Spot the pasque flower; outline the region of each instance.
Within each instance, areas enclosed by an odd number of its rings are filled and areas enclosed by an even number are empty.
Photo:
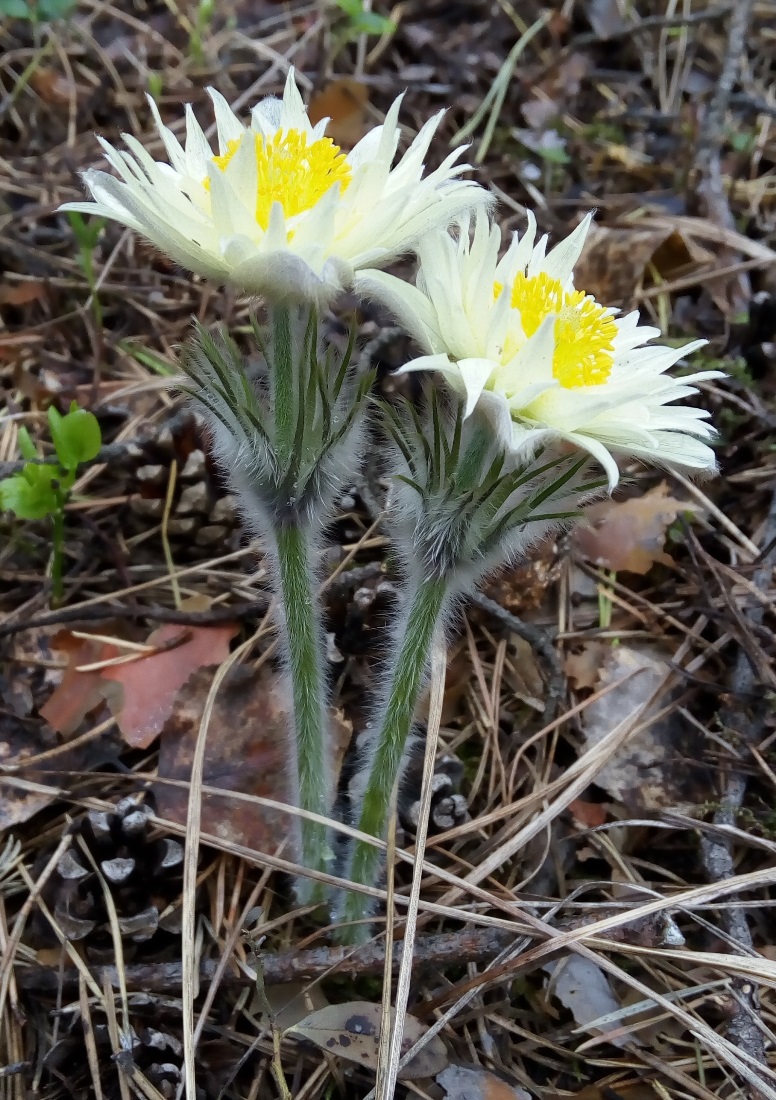
[[[696,393],[697,382],[721,376],[719,371],[702,371],[677,379],[669,371],[679,360],[703,346],[703,339],[674,348],[649,343],[661,334],[658,328],[640,325],[637,311],[623,316],[573,286],[573,269],[580,255],[591,219],[588,215],[572,233],[548,253],[546,236],[536,241],[536,221],[529,212],[527,232],[514,238],[504,256],[499,260],[500,231],[479,211],[472,230],[468,216],[459,220],[457,235],[436,231],[421,241],[416,286],[378,270],[358,274],[354,288],[385,303],[426,353],[403,366],[401,371],[438,370],[465,396],[467,414],[480,402],[489,410],[501,436],[512,449],[531,451],[552,439],[564,439],[589,452],[603,465],[612,489],[620,479],[616,456],[635,457],[663,465],[713,472],[716,458],[706,442],[715,435],[705,410],[673,403]]]
[[[209,89],[215,112],[218,148],[212,149],[189,105],[186,109],[185,148],[164,124],[154,103],[149,101],[169,161],[155,161],[136,138],[125,134],[126,153],[99,139],[108,161],[119,177],[91,168],[83,176],[94,202],[66,203],[63,209],[103,215],[142,234],[167,255],[197,274],[234,285],[241,290],[282,300],[306,300],[325,303],[350,284],[356,270],[383,265],[414,246],[420,237],[435,228],[444,228],[470,208],[488,203],[488,193],[478,184],[456,178],[469,166],[457,163],[461,150],[453,151],[437,169],[424,176],[424,159],[443,112],[428,121],[396,165],[392,167],[400,136],[397,120],[402,97],[393,102],[383,125],[374,128],[347,154],[325,135],[326,119],[312,126],[290,70],[282,99],[267,97],[253,109],[250,125],[243,125],[217,90]]]

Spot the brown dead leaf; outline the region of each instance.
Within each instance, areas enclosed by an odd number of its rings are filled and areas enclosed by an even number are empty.
[[[243,665],[230,669],[217,695],[208,730],[203,783],[229,792],[256,795],[283,802],[293,801],[287,754],[288,722],[287,701],[275,675],[267,669],[255,671]],[[204,705],[213,680],[213,669],[199,668],[175,697],[173,712],[165,723],[161,736],[157,783],[153,786],[161,817],[183,824],[187,817],[188,790],[168,785],[164,780],[188,782]],[[204,794],[202,800],[202,829],[233,843],[244,844],[258,850],[275,850],[289,830],[290,816],[224,795]]]
[[[584,643],[579,651],[568,655],[564,663],[564,670],[569,680],[575,688],[579,690],[592,688],[598,681],[600,670],[611,648],[607,642],[590,641]]]
[[[655,1090],[649,1083],[633,1082],[624,1084],[618,1084],[614,1087],[600,1087],[596,1085],[592,1085],[572,1094],[567,1092],[559,1093],[544,1093],[544,1100],[666,1100],[666,1089]]]
[[[355,1001],[329,1006],[312,1013],[284,1033],[308,1040],[321,1049],[375,1071],[378,1063],[380,1028],[383,1006],[372,1002]],[[399,1073],[399,1079],[410,1080],[435,1076],[448,1063],[447,1053],[443,1041],[436,1035]],[[429,1029],[412,1016],[406,1014],[401,1049],[403,1054]]]
[[[100,673],[102,679],[120,684],[123,690],[120,702],[113,702],[111,706],[125,740],[132,747],[147,748],[158,734],[172,713],[177,693],[195,671],[201,668],[221,664],[229,654],[229,642],[239,629],[236,624],[186,627],[165,623],[148,637],[148,644],[160,647],[158,651],[135,660],[105,668]]]
[[[655,285],[657,275],[662,282],[686,275],[714,262],[714,254],[702,247],[695,239],[669,227],[663,226],[637,228],[625,227],[610,227],[594,224],[589,231],[583,252],[575,269],[575,284],[598,299],[613,304],[627,304],[633,302],[638,288]]]
[[[568,808],[575,820],[587,828],[594,828],[604,824],[608,817],[606,806],[601,803],[593,803],[579,799],[575,799],[570,803]]]
[[[351,149],[366,133],[366,116],[369,94],[366,85],[353,77],[341,77],[330,82],[319,92],[312,96],[308,110],[310,120],[313,125],[325,118],[330,119],[325,133],[338,145]]]
[[[52,106],[68,106],[79,89],[70,78],[54,69],[40,66],[35,69],[30,78],[30,84],[35,91],[44,101]]]
[[[229,670],[217,693],[207,733],[203,775],[203,784],[227,792],[223,795],[206,793],[202,797],[202,829],[230,842],[245,845],[259,851],[275,851],[284,837],[289,836],[291,816],[248,801],[229,797],[229,792],[259,796],[288,804],[294,801],[288,751],[289,723],[289,699],[280,677],[267,666],[256,670],[240,665]],[[188,783],[203,710],[215,672],[203,667],[194,673],[176,696],[173,711],[162,729],[159,752],[158,779],[154,789],[160,816],[181,824],[187,820],[188,789],[170,785],[166,779]],[[338,710],[331,713],[335,784],[353,728]],[[287,847],[286,856],[294,855]]]
[[[583,731],[589,748],[597,744],[625,719],[646,704],[646,709],[637,722],[644,727],[629,739],[597,772],[594,782],[633,814],[671,809],[688,809],[705,801],[714,784],[711,769],[703,763],[706,751],[703,734],[673,711],[646,726],[649,718],[669,706],[678,689],[669,686],[671,654],[655,646],[621,645],[611,647],[596,687],[624,682],[587,706],[584,713]]]
[[[55,629],[39,628],[16,636],[6,650],[7,661],[0,671],[0,767],[9,773],[0,777],[0,831],[13,827],[28,820],[59,796],[59,787],[69,782],[68,773],[85,773],[115,759],[116,747],[109,733],[74,749],[64,748],[50,724],[37,717],[39,699],[47,696],[64,671],[56,666]],[[42,754],[52,752],[56,754],[47,758],[40,771],[29,764]],[[57,772],[62,772],[61,785]]]
[[[519,1086],[511,1085],[493,1073],[478,1066],[470,1066],[450,1065],[436,1076],[436,1083],[446,1090],[444,1100],[531,1100],[531,1095]]]
[[[39,712],[52,728],[66,736],[72,735],[86,717],[104,703],[105,699],[103,688],[105,684],[99,671],[80,671],[81,666],[108,659],[117,655],[118,647],[93,639],[77,638],[69,631],[60,631],[53,639],[54,648],[68,655],[68,663],[61,681]]]
[[[0,286],[0,305],[20,306],[46,298],[46,286],[41,280],[32,279],[16,283],[3,282]]]
[[[697,505],[676,499],[671,494],[667,483],[663,482],[645,494],[623,502],[608,500],[592,506],[585,513],[586,522],[577,527],[573,535],[576,548],[582,556],[594,564],[612,570],[646,574],[655,562],[672,565],[674,561],[663,549],[667,529],[680,513],[698,511]]]
[[[509,661],[504,671],[504,682],[520,700],[539,712],[544,710],[545,685],[539,667],[534,649],[528,641],[514,634],[510,641],[515,654]]]

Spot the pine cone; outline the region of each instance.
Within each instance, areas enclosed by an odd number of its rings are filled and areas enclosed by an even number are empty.
[[[92,864],[93,859],[111,893],[127,959],[135,958],[139,944],[144,944],[143,957],[155,956],[170,941],[166,933],[178,933],[180,926],[179,907],[169,908],[180,896],[183,848],[176,839],[154,837],[150,823],[152,811],[143,801],[135,798],[123,798],[113,812],[91,811],[78,820],[74,829],[77,838],[60,860],[55,874],[47,887],[55,917],[70,941],[83,941],[87,958],[94,963],[111,963],[116,960],[104,891]]]
[[[135,1068],[139,1069],[150,1083],[165,1097],[174,1097],[182,1074],[182,1044],[176,1036],[156,1027],[144,1026],[133,1013],[133,1022],[130,1026],[129,1046],[114,1057],[107,1024],[93,1018],[93,1033],[103,1095],[111,1100],[121,1097],[117,1069],[112,1062],[121,1061],[120,1072],[130,1075]],[[44,1075],[41,1083],[46,1096],[46,1074],[65,1084],[70,1096],[89,1095],[92,1082],[84,1038],[83,1023],[79,1014],[74,1013],[64,1036],[57,1041],[43,1059]]]
[[[467,799],[458,791],[464,775],[464,764],[452,754],[446,753],[436,759],[433,779],[429,823],[429,834],[443,832],[470,820]],[[420,817],[424,746],[422,742],[415,747],[412,760],[407,770],[398,807],[399,822],[408,833],[416,832]]]
[[[135,490],[129,502],[132,513],[147,526],[148,521],[161,522],[164,513],[172,460],[178,464],[175,493],[167,526],[169,538],[192,550],[194,556],[199,556],[211,546],[218,546],[220,552],[237,547],[242,533],[235,498],[225,492],[221,476],[209,458],[203,420],[198,414],[187,410],[174,417],[158,432],[140,440],[129,479],[129,488]]]
[[[436,759],[432,787],[432,794],[429,821],[429,834],[443,832],[470,819],[467,800],[458,790],[464,774],[464,764],[452,754],[446,753]],[[402,845],[405,839],[403,833],[415,833],[419,822],[424,752],[424,742],[420,740],[410,749],[411,757],[406,769],[400,790],[397,809],[400,831],[397,835],[397,843]],[[356,805],[367,781],[367,771],[360,767],[352,777],[347,787],[351,805]],[[361,733],[354,749],[359,758],[361,746],[357,743],[367,734]]]

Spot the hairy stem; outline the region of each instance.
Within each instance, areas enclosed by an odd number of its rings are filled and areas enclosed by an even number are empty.
[[[283,465],[288,461],[293,447],[295,416],[295,372],[293,338],[292,334],[294,321],[291,311],[294,307],[282,304],[274,304],[271,310],[271,327],[273,346],[272,374],[275,429],[275,445],[278,457]]]
[[[330,809],[331,765],[325,679],[322,658],[322,632],[310,534],[301,522],[281,525],[274,533],[277,550],[278,577],[292,698],[300,808],[326,817]],[[308,869],[328,871],[330,853],[326,826],[302,818],[300,862]],[[323,887],[319,882],[301,879],[296,889],[301,902],[323,900]]]
[[[440,625],[448,591],[447,579],[442,578],[420,581],[413,593],[402,636],[397,639],[396,656],[387,676],[385,692],[377,717],[378,731],[366,786],[358,813],[358,829],[380,839],[384,835],[393,790],[400,773],[418,701],[424,683],[433,637]],[[354,841],[345,877],[360,885],[375,885],[383,857],[380,849],[364,841]],[[341,906],[339,916],[343,922],[362,921],[369,915],[373,901],[365,895],[347,891]],[[369,933],[366,924],[339,928],[339,939],[354,943]]]

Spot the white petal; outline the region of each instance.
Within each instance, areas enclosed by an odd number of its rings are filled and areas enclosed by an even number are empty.
[[[213,154],[210,146],[195,116],[190,104],[187,104],[185,109],[186,125],[186,132],[185,155],[188,174],[195,178],[203,179],[207,173],[207,166],[211,161]],[[225,152],[225,147],[220,152]]]
[[[245,127],[234,114],[225,98],[214,88],[208,86],[207,91],[213,104],[219,141],[219,151],[221,155],[227,152],[229,142],[242,140],[246,132]]]
[[[572,233],[551,250],[542,263],[542,270],[552,278],[559,280],[564,285],[572,275],[575,266],[581,254],[592,219],[592,213],[588,213]]]
[[[561,437],[565,439],[591,454],[602,466],[607,476],[608,489],[610,493],[615,489],[620,479],[620,471],[614,458],[606,446],[596,439],[581,432],[575,433],[562,433]]]
[[[491,360],[478,358],[470,358],[458,360],[458,366],[466,393],[466,400],[464,414],[464,418],[470,416],[478,402],[489,379],[498,365]]]
[[[171,164],[179,171],[185,170],[185,154],[176,136],[163,122],[157,105],[153,97],[147,94],[147,100],[157,129],[161,137]]]
[[[459,384],[459,388],[463,388],[464,383],[457,365],[452,363],[446,354],[422,356],[412,360],[397,369],[394,373],[398,375],[422,371],[443,371],[455,377]]]
[[[311,128],[305,107],[295,79],[295,71],[292,65],[288,72],[284,88],[282,104],[281,123],[282,130],[299,130],[309,134]]]
[[[356,274],[352,287],[356,293],[370,299],[381,302],[397,319],[401,325],[422,349],[431,354],[442,352],[444,342],[438,328],[436,315],[426,295],[410,284],[396,277],[377,270],[367,269]]]

